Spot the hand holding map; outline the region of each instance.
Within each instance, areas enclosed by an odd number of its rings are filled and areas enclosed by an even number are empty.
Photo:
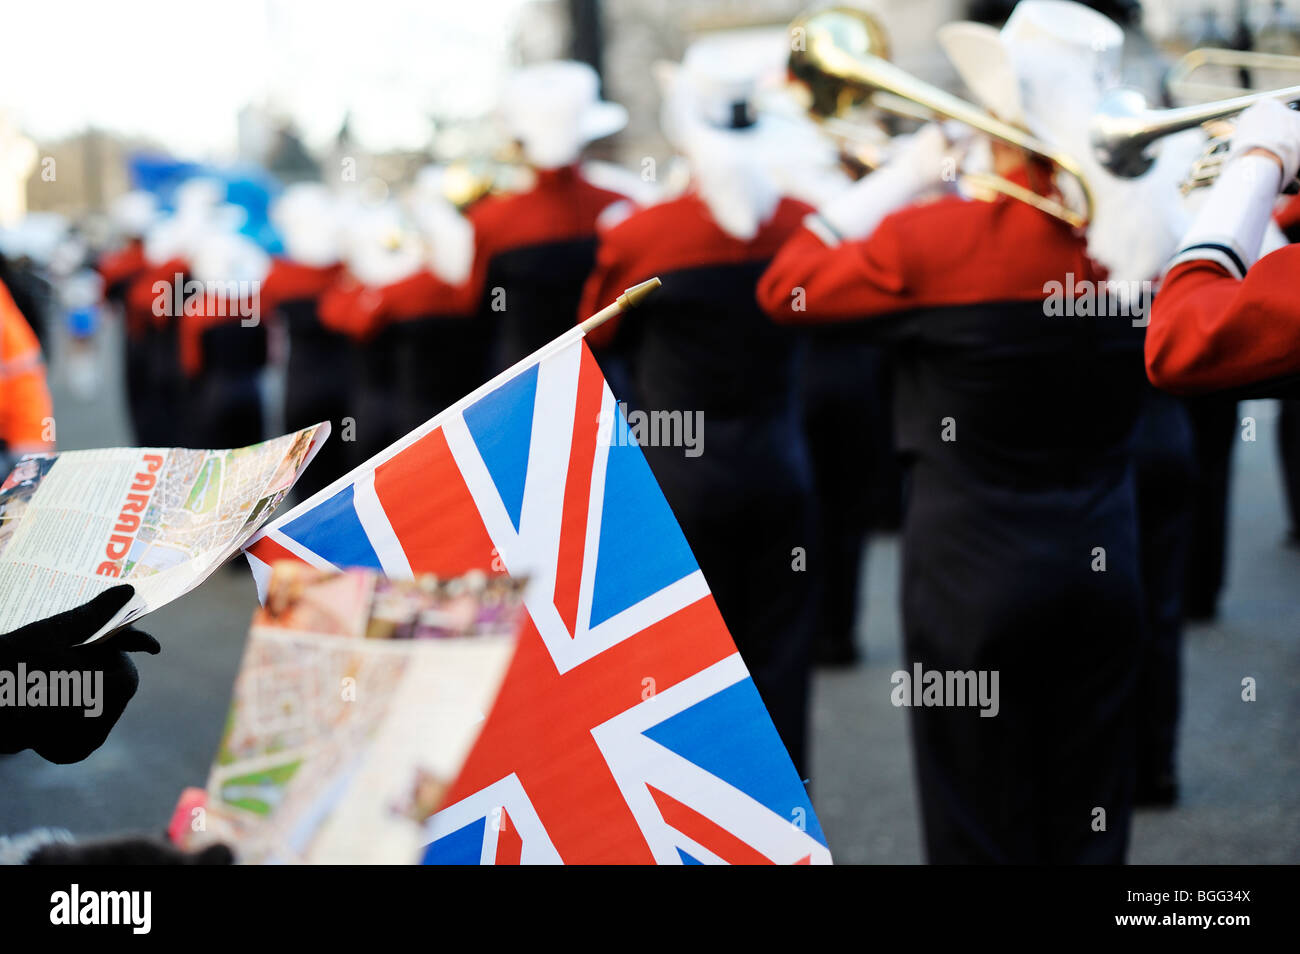
[[[131,582],[136,596],[89,641],[94,641],[193,589],[234,553],[271,516],[330,432],[328,422],[248,447],[222,450],[171,448],[120,448],[78,451],[22,459],[0,486],[0,633],[78,606],[119,582]]]

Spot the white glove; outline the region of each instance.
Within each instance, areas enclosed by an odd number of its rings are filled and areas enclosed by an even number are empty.
[[[1280,186],[1278,165],[1269,157],[1256,154],[1243,156],[1227,163],[1197,213],[1192,225],[1183,238],[1181,248],[1167,267],[1190,261],[1205,260],[1214,261],[1240,280],[1259,257],[1264,237],[1268,229]]]
[[[1263,149],[1280,160],[1282,170],[1281,183],[1285,185],[1295,178],[1300,167],[1300,112],[1290,109],[1277,100],[1261,100],[1244,111],[1237,122],[1232,137],[1229,162],[1252,149]]]
[[[938,124],[929,124],[900,144],[888,163],[828,202],[816,214],[832,231],[837,239],[861,239],[871,234],[882,219],[893,212],[913,202],[926,191],[955,182],[958,156]],[[819,235],[824,232],[809,223]]]

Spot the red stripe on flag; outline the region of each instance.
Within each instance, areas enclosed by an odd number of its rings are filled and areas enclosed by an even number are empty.
[[[653,864],[654,857],[590,730],[641,702],[647,677],[660,693],[737,652],[711,597],[705,597],[561,675],[530,618],[526,624],[496,700],[479,736],[445,802],[451,806],[512,773],[517,775],[561,858],[567,863],[604,864]]]
[[[521,837],[515,828],[505,808],[501,807],[501,827],[498,832],[498,836],[495,860],[495,865],[517,865],[521,864],[522,841]]]
[[[377,496],[414,573],[433,573],[442,576],[457,576],[473,569],[500,572],[494,548],[469,489],[451,452],[442,429],[438,428],[376,468],[374,484]]]
[[[248,553],[272,567],[275,562],[288,560],[301,564],[307,565],[304,560],[271,538],[263,537],[246,548]]]
[[[572,443],[565,489],[557,567],[554,602],[571,636],[576,634],[578,604],[587,529],[592,470],[600,425],[599,416],[604,388],[604,378],[592,354],[584,343],[581,352]]]
[[[774,864],[771,860],[734,835],[693,809],[652,786],[646,784],[666,823],[670,826],[693,840],[730,864]]]

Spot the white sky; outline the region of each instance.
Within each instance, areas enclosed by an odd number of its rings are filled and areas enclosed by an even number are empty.
[[[508,63],[521,0],[123,0],[6,0],[0,4],[0,108],[37,140],[61,137],[90,125],[149,137],[180,157],[212,158],[234,154],[237,110],[248,102],[292,116],[311,145],[320,145],[336,133],[345,111],[352,109],[354,135],[369,149],[426,145],[429,112],[476,115],[491,108],[502,70]]]

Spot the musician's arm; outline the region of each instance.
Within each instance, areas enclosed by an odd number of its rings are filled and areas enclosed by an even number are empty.
[[[1234,140],[1233,154],[1190,228],[1170,266],[1154,304],[1145,346],[1148,377],[1158,386],[1181,394],[1240,388],[1300,372],[1300,312],[1293,295],[1297,248],[1283,248],[1257,260],[1281,184],[1294,177],[1300,145],[1300,117],[1275,102],[1264,102],[1244,113]]]
[[[1170,269],[1155,300],[1145,345],[1148,376],[1157,387],[1179,393],[1197,393],[1242,388],[1264,381],[1300,374],[1300,305],[1295,297],[1296,277],[1300,272],[1300,247],[1289,246],[1267,255],[1252,267],[1243,281],[1217,260],[1184,260]]]

